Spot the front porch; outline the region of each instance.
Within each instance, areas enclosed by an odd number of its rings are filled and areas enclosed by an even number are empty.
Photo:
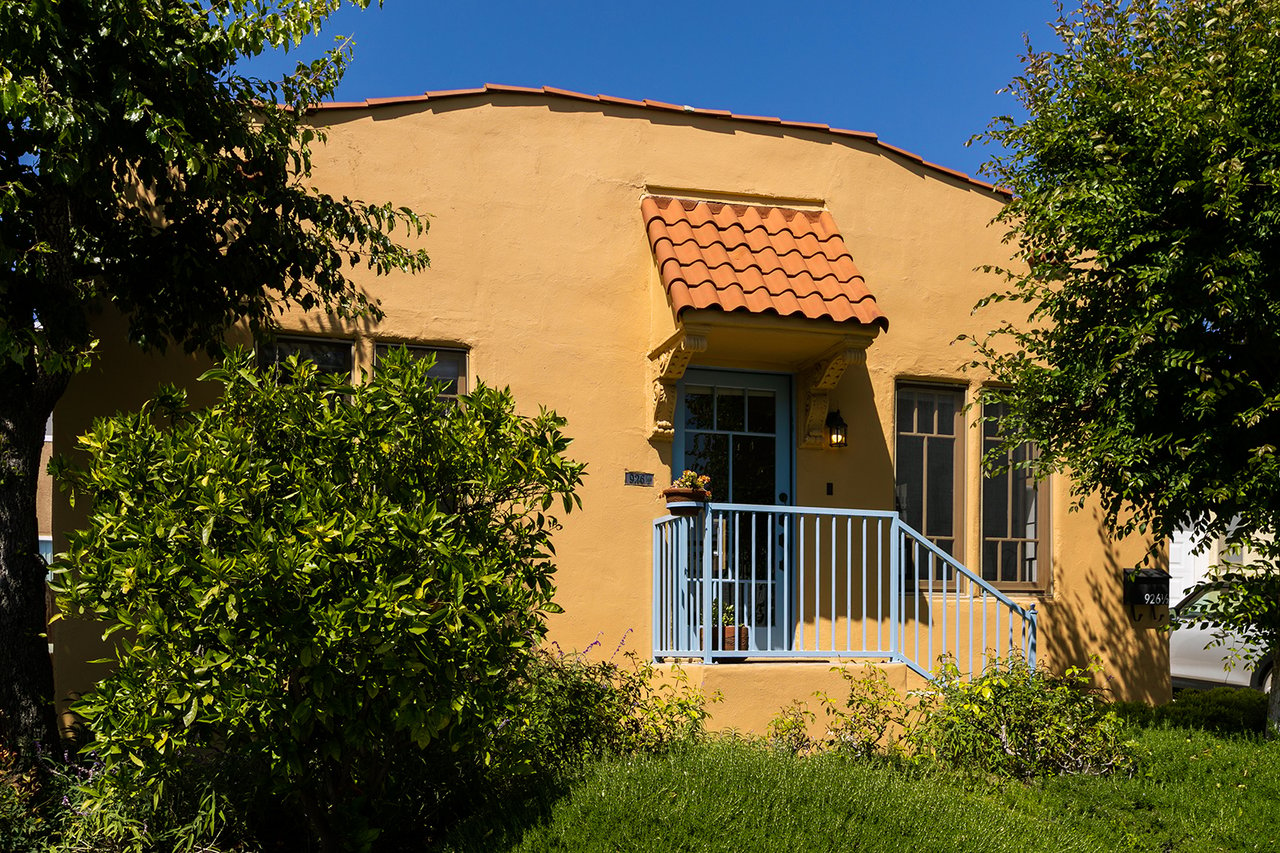
[[[695,659],[707,664],[742,660],[807,661],[875,660],[901,664],[927,679],[940,655],[950,655],[962,672],[979,672],[990,657],[1023,654],[1034,667],[1037,642],[1036,607],[1023,608],[902,521],[898,512],[709,502],[698,516],[658,518],[653,527],[653,654],[657,660]]]

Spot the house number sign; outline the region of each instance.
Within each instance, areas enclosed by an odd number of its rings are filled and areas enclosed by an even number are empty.
[[[1164,606],[1169,604],[1169,596],[1170,576],[1162,570],[1144,569],[1136,569],[1124,571],[1124,603],[1131,605]]]
[[[652,487],[654,484],[654,474],[634,471],[624,471],[624,485],[631,486]]]

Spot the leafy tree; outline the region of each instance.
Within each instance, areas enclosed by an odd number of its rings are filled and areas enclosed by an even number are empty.
[[[987,392],[1009,408],[999,424],[1009,446],[1029,439],[1040,447],[1039,471],[1070,470],[1077,501],[1096,494],[1117,532],[1145,531],[1163,539],[1178,527],[1191,527],[1206,537],[1222,533],[1271,555],[1251,576],[1274,575],[1276,549],[1267,533],[1280,529],[1280,81],[1280,2],[1270,0],[1089,0],[1053,24],[1060,45],[1053,51],[1026,50],[1024,73],[1010,85],[1026,116],[997,118],[983,138],[1006,148],[985,170],[1014,194],[1000,215],[1022,266],[1005,272],[1010,288],[985,301],[1024,302],[1030,309],[1027,323],[1000,328],[980,346],[980,359],[1007,388]],[[1270,725],[1280,727],[1280,692],[1272,689]]]
[[[521,679],[553,605],[551,533],[560,526],[554,513],[574,507],[583,466],[565,459],[564,421],[546,410],[534,418],[516,416],[510,393],[480,386],[459,403],[441,397],[425,363],[400,352],[380,361],[377,374],[356,388],[295,360],[262,376],[243,352],[203,377],[223,385],[221,401],[205,411],[185,411],[183,393],[170,392],[136,412],[98,421],[79,443],[91,458],[86,468],[66,471],[77,499],[90,501],[88,528],[71,536],[68,562],[55,568],[60,601],[69,612],[107,620],[120,629],[115,671],[77,706],[95,737],[94,750],[105,764],[84,830],[96,844],[121,843],[101,820],[134,802],[152,825],[124,824],[154,843],[165,828],[150,804],[168,802],[194,778],[209,781],[199,800],[256,800],[273,821],[300,809],[322,850],[367,844],[376,834],[379,807],[408,808],[392,791],[411,789],[395,774],[405,757],[439,746],[449,751],[479,750],[502,718],[515,718],[509,686]]]
[[[426,225],[409,210],[332,197],[308,186],[312,146],[323,137],[302,118],[307,107],[331,95],[344,69],[345,49],[336,49],[279,82],[254,79],[237,72],[235,62],[269,48],[296,45],[342,3],[337,0],[8,0],[0,5],[0,344],[0,744],[45,740],[53,737],[52,680],[44,635],[44,566],[38,555],[34,497],[45,422],[73,373],[88,365],[96,341],[89,317],[106,304],[126,315],[132,340],[147,348],[177,343],[189,351],[219,344],[224,329],[242,319],[255,333],[273,327],[277,313],[290,305],[344,315],[376,313],[376,306],[347,279],[348,265],[366,264],[378,272],[423,269],[427,255],[398,245],[389,235],[398,225],[420,235]]]

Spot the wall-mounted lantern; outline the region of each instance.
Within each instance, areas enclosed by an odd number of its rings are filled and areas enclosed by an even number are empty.
[[[838,409],[828,413],[825,423],[827,429],[829,446],[833,448],[842,448],[847,446],[847,426]]]

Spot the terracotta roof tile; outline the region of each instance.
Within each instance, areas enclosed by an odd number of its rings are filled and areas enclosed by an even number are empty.
[[[877,325],[886,330],[889,324],[857,269],[830,213],[777,206],[716,202],[660,196],[645,196],[641,203],[646,229],[661,277],[676,315],[689,308],[765,313]]]

